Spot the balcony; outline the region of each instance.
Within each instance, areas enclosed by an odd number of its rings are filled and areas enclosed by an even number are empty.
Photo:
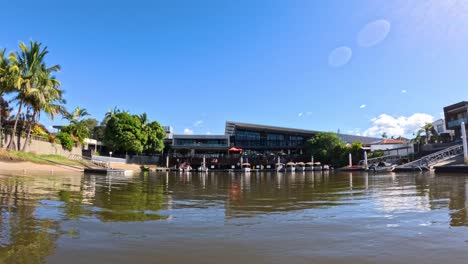
[[[448,122],[448,128],[450,128],[459,127],[463,121],[466,124],[468,124],[468,118],[466,117],[463,118],[451,121]]]

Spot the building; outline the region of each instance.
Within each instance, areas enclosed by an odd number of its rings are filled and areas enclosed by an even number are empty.
[[[409,141],[405,139],[382,139],[371,144],[370,146],[370,150],[371,152],[378,151],[383,151],[385,156],[386,155],[397,155],[406,156],[414,153],[414,145]]]
[[[221,157],[228,153],[228,151],[230,144],[230,138],[225,135],[173,135],[172,139],[171,148],[171,152],[170,154],[174,157],[182,157],[186,156],[195,157],[201,157],[204,155],[208,157]]]
[[[226,124],[225,133],[230,136],[231,146],[262,153],[274,152],[291,154],[303,154],[306,147],[306,141],[315,136],[319,131],[308,130],[271,126],[259,125],[235,122],[228,121]],[[379,139],[378,138],[339,134],[338,135],[344,143],[360,142],[364,145],[369,145]]]
[[[458,141],[461,137],[461,123],[464,122],[466,127],[468,124],[468,103],[467,101],[463,101],[449,106],[444,107],[444,112],[446,128],[450,130],[454,130],[454,139]]]
[[[441,143],[447,143],[453,141],[454,135],[455,135],[455,131],[453,130],[448,130],[446,126],[446,123],[444,119],[438,119],[432,123],[434,129],[437,133],[439,137],[440,140],[438,141]]]

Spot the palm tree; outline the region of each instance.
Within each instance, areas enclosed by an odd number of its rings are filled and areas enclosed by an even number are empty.
[[[90,115],[85,108],[76,107],[73,112],[70,113],[66,112],[64,114],[64,118],[68,120],[71,124],[76,124],[80,122],[83,117],[88,116]]]
[[[45,68],[44,58],[48,53],[47,47],[41,48],[42,44],[34,41],[30,41],[29,46],[22,42],[19,44],[20,50],[19,52],[11,53],[9,57],[10,65],[11,63],[10,70],[14,83],[15,92],[17,93],[15,98],[18,102],[18,108],[13,129],[11,133],[11,138],[8,146],[8,150],[17,149],[14,139],[17,130],[18,122],[21,117],[26,98],[31,94],[31,89],[36,88],[41,71]],[[60,66],[56,65],[48,68],[50,72],[56,71],[60,70]]]
[[[62,96],[64,91],[60,89],[60,82],[53,76],[50,74],[56,69],[48,69],[44,66],[38,77],[38,81],[36,87],[32,88],[25,100],[25,103],[28,108],[28,112],[32,113],[30,116],[28,124],[26,142],[28,142],[30,138],[32,128],[40,118],[41,111],[47,114],[52,121],[56,115],[66,112],[62,105],[65,101]],[[23,145],[22,151],[25,151],[27,143]]]
[[[4,49],[0,51],[0,147],[4,146],[3,145],[3,125],[4,119],[3,121],[4,106],[6,106],[6,102],[3,97],[4,94],[10,91],[11,87],[9,83],[12,80],[9,76],[9,62],[7,58],[5,56],[6,50]]]

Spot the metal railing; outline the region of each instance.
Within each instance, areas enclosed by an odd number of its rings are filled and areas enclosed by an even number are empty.
[[[397,168],[405,169],[408,168],[429,168],[434,165],[438,163],[449,159],[463,154],[463,146],[464,145],[461,144],[430,154],[419,159],[399,166]]]
[[[380,162],[393,163],[391,164],[396,163],[404,157],[406,157],[407,156],[393,154],[395,155],[387,155],[379,157],[373,158],[368,159],[368,164],[378,163]],[[363,164],[364,164],[364,160],[361,160],[360,163]]]

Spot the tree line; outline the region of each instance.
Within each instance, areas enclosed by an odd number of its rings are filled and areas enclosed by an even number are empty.
[[[69,113],[65,107],[66,102],[61,82],[54,76],[62,68],[58,64],[50,65],[45,62],[49,51],[41,42],[31,41],[27,44],[20,41],[18,51],[7,52],[6,49],[0,49],[0,132],[4,131],[9,137],[5,147],[9,150],[16,150],[25,151],[32,135],[43,137],[53,142],[59,141],[65,149],[71,150],[75,144],[84,143],[84,139],[91,137],[105,142],[111,150],[129,153],[150,153],[163,151],[165,132],[161,125],[155,121],[149,121],[146,114],[132,115],[127,112],[114,109],[108,112],[104,120],[100,123],[95,119],[85,117],[90,115],[85,108],[78,107]],[[51,133],[39,122],[42,114],[46,115],[53,121],[57,115],[68,121],[68,125],[61,127],[60,132],[56,134]],[[0,133],[0,148],[3,143],[3,133]],[[25,138],[25,143],[21,146],[21,138]]]

